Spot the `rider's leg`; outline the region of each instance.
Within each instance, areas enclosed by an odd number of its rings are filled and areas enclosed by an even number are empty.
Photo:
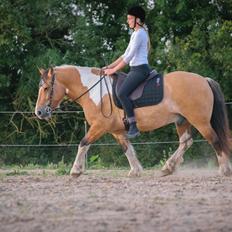
[[[133,108],[133,104],[129,97],[129,96],[137,86],[145,80],[148,76],[150,72],[150,70],[149,66],[145,64],[146,65],[142,65],[136,66],[131,67],[130,71],[118,92],[118,97],[125,111],[130,125],[128,133],[128,137],[132,138],[138,135],[139,135],[139,131],[136,125],[136,121]]]

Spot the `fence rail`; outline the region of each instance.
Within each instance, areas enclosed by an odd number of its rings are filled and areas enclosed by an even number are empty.
[[[78,143],[76,144],[0,144],[0,148],[13,147],[57,147],[76,147],[80,144]],[[136,145],[153,145],[158,144],[177,144],[180,142],[178,141],[163,141],[161,142],[135,142],[131,144]],[[30,111],[0,111],[0,114],[34,114],[34,112]],[[84,112],[79,110],[78,110],[76,111],[55,111],[52,113],[57,114],[69,114],[73,113],[80,114]],[[90,146],[117,146],[120,144],[116,143],[94,143]],[[198,143],[207,142],[207,141],[203,139],[198,139],[200,140],[194,140],[194,143]],[[232,101],[229,101],[224,104],[228,105],[232,105]],[[85,131],[87,131],[87,124],[85,120]]]
[[[78,143],[76,144],[27,144],[0,144],[0,147],[76,147],[80,144]],[[160,142],[135,142],[130,144],[137,145],[146,145],[171,144],[177,144],[180,142],[178,141],[164,141]],[[116,143],[94,143],[90,145],[93,146],[117,146],[120,144]],[[194,143],[199,143],[206,142],[208,141],[202,139],[200,140],[194,140]]]

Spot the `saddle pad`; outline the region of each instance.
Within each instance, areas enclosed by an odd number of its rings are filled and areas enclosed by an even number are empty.
[[[130,98],[133,102],[134,108],[137,108],[146,106],[155,105],[161,102],[163,98],[163,75],[158,73],[151,73],[149,77],[142,83],[136,88],[130,96]],[[121,72],[114,75],[113,82],[113,99],[116,106],[122,109],[122,106],[117,96],[117,92],[127,75],[127,74]]]

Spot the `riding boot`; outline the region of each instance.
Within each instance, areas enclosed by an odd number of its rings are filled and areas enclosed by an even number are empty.
[[[127,137],[130,138],[135,138],[135,137],[140,135],[140,133],[136,125],[136,122],[133,122],[129,124],[129,131],[127,133]]]

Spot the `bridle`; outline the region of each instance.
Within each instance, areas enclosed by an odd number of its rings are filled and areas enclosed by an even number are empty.
[[[54,90],[55,77],[55,73],[53,73],[52,76],[51,84],[49,88],[50,89],[49,98],[48,104],[46,105],[45,110],[47,113],[51,113],[53,111],[52,108],[52,101]],[[47,71],[42,75],[41,80],[39,84],[39,87],[42,87],[44,84],[45,83],[48,85],[45,80],[44,76],[47,75]]]
[[[72,99],[72,102],[76,102],[77,101],[91,90],[97,85],[100,83],[100,91],[101,107],[101,111],[104,117],[109,118],[112,114],[113,109],[112,104],[112,100],[110,94],[109,88],[107,82],[105,78],[106,76],[102,70],[100,73],[100,79],[89,88],[80,95],[74,99]],[[107,89],[108,94],[110,103],[110,111],[109,115],[105,115],[103,112],[103,108],[102,93],[102,82],[103,78]],[[46,111],[47,113],[51,113],[53,110],[52,106],[52,102],[54,91],[54,85],[56,77],[54,72],[51,78],[51,83],[49,88],[50,90],[48,103],[46,107]],[[43,76],[41,78],[41,83],[40,81],[39,87],[42,87],[44,83],[46,83]],[[68,99],[63,102],[69,101]],[[46,73],[45,73],[46,75],[48,74]]]

